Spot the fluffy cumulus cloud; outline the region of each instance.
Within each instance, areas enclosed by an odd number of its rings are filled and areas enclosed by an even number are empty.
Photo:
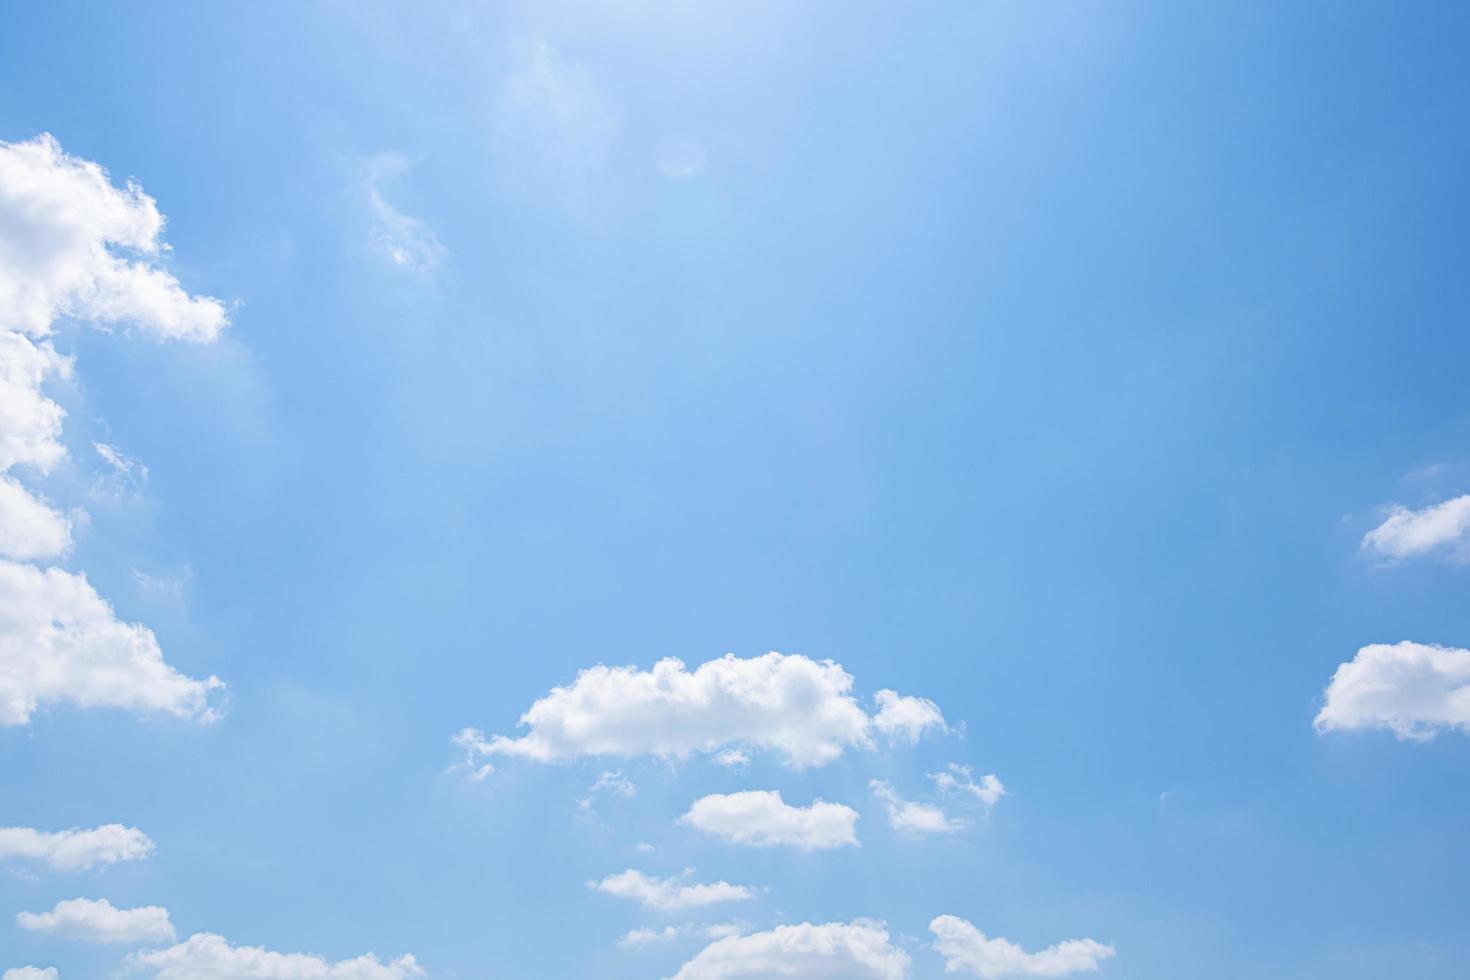
[[[1382,523],[1367,534],[1362,543],[1363,548],[1396,560],[1436,553],[1446,554],[1458,560],[1470,560],[1470,495],[1465,495],[1416,511],[1396,506]]]
[[[42,474],[49,472],[66,453],[60,439],[64,410],[42,392],[47,380],[70,376],[72,361],[56,353],[49,342],[35,340],[0,325],[0,475],[20,466]],[[19,519],[26,515],[14,513],[18,505],[13,501],[0,512],[0,518]],[[5,531],[7,538],[25,540],[25,533],[22,528]],[[40,554],[10,554],[11,557],[45,557],[55,552],[44,551]],[[30,507],[45,509],[37,500]],[[26,492],[11,480],[19,493]]]
[[[848,806],[817,800],[805,807],[787,805],[778,791],[744,791],[731,794],[712,794],[697,800],[679,820],[684,824],[732,843],[753,846],[790,846],[805,850],[824,850],[859,844],[854,829],[859,814]]]
[[[54,320],[62,316],[91,321],[125,323],[161,338],[208,341],[217,337],[228,320],[223,306],[214,298],[189,296],[173,275],[157,265],[167,249],[160,239],[165,222],[154,200],[132,182],[118,189],[99,165],[66,154],[52,137],[45,135],[26,142],[0,144],[0,327],[39,338],[49,333]]]
[[[44,475],[66,454],[60,439],[64,412],[44,391],[46,383],[70,374],[71,361],[57,354],[48,339],[58,318],[127,325],[156,338],[203,342],[214,341],[228,321],[224,307],[214,298],[190,296],[161,264],[167,250],[161,239],[164,222],[155,202],[134,183],[116,187],[101,166],[67,155],[49,135],[25,142],[0,144],[0,557],[29,562],[55,558],[70,546],[70,523],[15,479],[10,471],[18,467]],[[160,710],[185,717],[210,718],[207,693],[218,681],[187,678],[166,664],[151,631],[121,621],[80,574],[0,560],[0,726],[25,724],[39,705],[54,702]]]
[[[690,671],[679,659],[662,659],[651,670],[601,665],[582,671],[569,687],[557,687],[532,705],[520,720],[529,731],[518,739],[499,735],[487,738],[473,728],[462,731],[455,740],[468,754],[470,769],[483,776],[492,756],[505,756],[552,762],[590,756],[682,758],[738,746],[776,751],[787,765],[797,769],[829,763],[849,748],[873,746],[873,731],[913,739],[930,727],[943,727],[943,717],[931,702],[880,691],[877,716],[870,716],[852,695],[853,678],[837,663],[775,653],[747,659],[727,655]]]
[[[870,782],[870,788],[875,796],[885,804],[891,827],[907,836],[920,836],[930,834],[951,834],[963,829],[966,825],[963,821],[951,818],[940,807],[902,799],[888,782],[875,779]]]
[[[201,933],[169,948],[132,954],[128,961],[130,968],[147,973],[157,980],[403,980],[428,976],[410,954],[385,963],[372,953],[333,963],[315,955],[277,952],[255,947],[234,947],[219,935]]]
[[[71,872],[87,870],[119,862],[143,859],[152,854],[155,845],[151,839],[140,830],[117,824],[109,824],[90,829],[71,829],[58,832],[46,832],[20,827],[0,828],[0,860],[18,858],[43,863],[56,871]]]
[[[649,908],[664,912],[674,912],[716,904],[748,900],[755,897],[755,892],[748,887],[731,884],[722,880],[714,883],[686,883],[680,878],[660,878],[648,876],[637,870],[630,869],[589,884],[596,891],[616,897],[635,900]]]
[[[42,968],[31,966],[20,967],[8,969],[0,976],[0,980],[58,980],[60,973],[53,967]]]
[[[200,681],[186,676],[166,663],[154,634],[144,626],[122,622],[82,575],[0,560],[0,726],[25,724],[40,704],[65,702],[84,707],[117,707],[162,712],[183,718],[211,720],[210,692],[222,685],[215,677]]]
[[[1470,650],[1406,642],[1394,644],[1373,644],[1360,649],[1352,661],[1339,665],[1324,694],[1324,705],[1314,720],[1317,730],[1389,729],[1401,739],[1426,740],[1444,728],[1470,731]]]
[[[874,728],[888,736],[902,739],[916,743],[923,733],[931,728],[943,731],[946,727],[942,714],[934,702],[919,697],[904,697],[891,690],[881,690],[874,696],[879,710],[873,718]]]
[[[0,557],[25,560],[50,558],[65,553],[71,545],[71,527],[67,519],[34,496],[13,479],[0,475]]]
[[[927,774],[940,791],[947,794],[953,794],[976,802],[988,808],[994,806],[1007,792],[998,777],[993,774],[983,775],[978,782],[973,778],[973,767],[950,763],[944,771]]]
[[[1056,977],[1097,970],[1102,961],[1115,955],[1114,948],[1091,939],[1067,940],[1038,952],[1028,952],[1018,945],[1001,938],[989,939],[968,921],[951,915],[942,915],[930,922],[930,930],[935,936],[934,948],[944,957],[946,972],[967,972],[983,978],[1022,976]]]
[[[799,978],[803,980],[903,980],[908,976],[911,959],[906,952],[892,944],[882,923],[858,921],[848,924],[843,923],[786,925],[764,932],[726,937],[713,942],[681,967],[673,980],[751,980],[781,977]]]
[[[172,940],[175,935],[167,910],[156,905],[127,909],[117,908],[105,899],[93,900],[79,898],[58,902],[52,911],[41,913],[22,912],[17,915],[17,924],[25,930],[52,933],[62,937],[96,942],[137,944]]]

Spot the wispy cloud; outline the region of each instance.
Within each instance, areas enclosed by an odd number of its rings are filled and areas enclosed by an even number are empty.
[[[371,221],[369,244],[372,251],[393,268],[419,276],[428,275],[441,265],[447,255],[447,250],[425,222],[398,209],[386,196],[390,185],[411,169],[411,164],[403,155],[385,152],[371,158],[363,166],[362,190]]]
[[[574,207],[587,204],[594,186],[606,167],[621,133],[621,121],[615,105],[587,67],[567,57],[540,38],[520,38],[512,45],[509,67],[501,83],[492,113],[496,160],[502,176],[513,188],[542,195]]]

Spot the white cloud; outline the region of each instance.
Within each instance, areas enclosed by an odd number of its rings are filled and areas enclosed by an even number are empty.
[[[739,770],[745,768],[751,761],[749,754],[741,750],[732,748],[720,752],[713,757],[715,763],[732,770]]]
[[[875,796],[884,802],[887,809],[890,825],[901,833],[913,836],[928,834],[949,834],[965,829],[964,821],[949,818],[941,808],[902,799],[888,782],[875,779],[870,782],[870,788]]]
[[[155,846],[152,840],[140,830],[117,824],[109,824],[90,829],[73,829],[48,833],[29,828],[0,827],[0,859],[17,858],[41,862],[58,871],[75,872],[110,865],[117,862],[145,859],[152,854]]]
[[[201,932],[167,949],[132,954],[128,959],[129,967],[150,970],[155,980],[402,980],[428,976],[412,955],[407,955],[385,963],[370,953],[354,959],[332,963],[318,956],[298,953],[280,953],[261,948],[232,946],[221,936]]]
[[[873,719],[874,728],[886,735],[896,738],[901,737],[912,743],[917,741],[926,730],[933,728],[944,731],[946,727],[942,714],[934,702],[919,697],[903,697],[890,690],[879,690],[874,698],[880,709]]]
[[[33,340],[17,332],[0,328],[0,472],[6,472],[18,465],[28,466],[42,473],[48,472],[66,453],[60,439],[64,410],[41,392],[43,385],[52,378],[68,378],[72,371],[72,360],[57,354],[49,342]]]
[[[775,750],[793,769],[823,765],[841,756],[848,747],[871,748],[871,730],[913,738],[944,720],[931,702],[879,692],[880,713],[871,719],[850,693],[854,680],[838,663],[772,653],[746,660],[730,654],[689,671],[681,660],[661,659],[650,671],[601,665],[580,672],[571,686],[554,688],[519,719],[530,731],[519,739],[496,735],[488,739],[475,729],[463,729],[454,741],[467,752],[467,766],[479,775],[489,771],[488,758],[500,754],[553,763],[585,756],[631,757],[646,754],[675,759],[737,746]]]
[[[209,703],[210,691],[223,686],[214,676],[202,681],[185,676],[166,663],[153,633],[145,627],[118,621],[111,606],[94,591],[84,577],[58,569],[46,569],[0,560],[0,726],[25,724],[40,704],[68,702],[84,707],[116,707],[165,712],[179,717],[208,721],[216,716]]]
[[[463,728],[452,739],[453,744],[465,754],[462,761],[453,765],[451,771],[461,769],[467,771],[472,779],[483,780],[495,772],[495,767],[484,758],[489,752],[489,748],[481,732],[472,728]]]
[[[45,504],[15,481],[0,474],[0,557],[25,560],[48,558],[60,555],[68,551],[71,545],[71,527],[68,519]]]
[[[59,974],[54,967],[41,968],[30,966],[8,969],[0,976],[0,980],[58,980]]]
[[[167,909],[157,906],[147,906],[129,909],[116,908],[107,899],[93,900],[80,898],[58,902],[52,911],[43,913],[20,912],[15,919],[24,930],[53,933],[66,938],[108,943],[140,943],[172,940],[175,934]]]
[[[719,923],[708,925],[702,930],[707,939],[719,939],[740,935],[746,930],[741,924],[732,922],[730,923]]]
[[[63,410],[42,392],[47,381],[69,375],[72,362],[59,356],[46,339],[58,318],[128,324],[156,338],[208,342],[217,337],[228,320],[223,306],[213,298],[189,296],[172,275],[157,265],[167,250],[161,239],[164,221],[154,201],[133,182],[117,189],[100,166],[65,154],[53,138],[45,135],[24,143],[0,143],[0,555],[31,561],[64,553],[70,536],[64,519],[12,480],[8,472],[17,465],[46,473],[66,454],[60,440]],[[165,664],[153,634],[144,627],[122,623],[80,574],[0,560],[0,726],[24,724],[40,704],[59,702],[160,710],[187,717],[210,718],[207,693],[220,682],[191,680]],[[96,450],[115,465],[127,459],[99,443]]]
[[[621,126],[616,109],[586,67],[566,58],[542,39],[521,39],[513,45],[511,64],[494,110],[495,150],[503,174],[513,185],[551,196],[571,205],[582,205],[608,162],[610,153],[619,137]]]
[[[805,850],[822,850],[859,844],[854,831],[859,814],[847,806],[817,800],[805,808],[787,805],[778,791],[745,791],[732,794],[708,795],[694,802],[679,821],[701,831],[734,843],[753,846],[792,846]]]
[[[958,794],[969,797],[988,808],[994,806],[1002,796],[1008,795],[1003,785],[996,775],[990,774],[983,775],[978,783],[974,780],[972,767],[949,763],[944,771],[927,774],[941,792]]]
[[[372,249],[393,267],[419,275],[426,275],[441,264],[447,252],[434,233],[424,222],[397,209],[384,196],[385,185],[405,173],[411,164],[399,154],[382,154],[368,160],[364,168],[363,191],[372,221],[369,239]]]
[[[1360,649],[1352,661],[1339,665],[1325,692],[1324,705],[1313,722],[1319,731],[1386,728],[1402,739],[1427,740],[1443,729],[1470,730],[1470,650],[1406,642],[1370,645]]]
[[[1100,961],[1113,957],[1115,949],[1091,939],[1067,940],[1040,951],[1028,953],[1019,946],[1004,939],[989,939],[965,919],[943,914],[930,923],[930,929],[936,937],[934,947],[945,959],[946,972],[966,970],[979,977],[995,978],[1019,975],[1053,977],[1098,970]]]
[[[88,321],[129,323],[156,337],[210,342],[226,326],[227,314],[217,299],[189,296],[171,274],[155,265],[167,250],[160,239],[165,222],[153,199],[132,182],[119,190],[99,165],[65,154],[53,137],[43,135],[27,142],[0,143],[0,327],[38,337],[47,336],[56,317],[66,316]]]
[[[585,796],[578,800],[579,809],[591,810],[598,796],[612,795],[630,798],[636,795],[636,786],[629,780],[625,778],[620,770],[603,771],[589,788]]]
[[[788,925],[750,935],[725,937],[712,943],[679,969],[673,980],[753,980],[788,976],[805,980],[905,980],[911,962],[907,953],[891,944],[883,924],[861,921],[848,924],[841,923]]]
[[[108,444],[100,442],[93,442],[94,451],[107,463],[111,472],[107,477],[99,478],[92,489],[94,493],[107,493],[113,496],[123,496],[140,488],[149,478],[149,468],[139,460]]]
[[[635,928],[623,935],[618,941],[618,945],[626,947],[640,947],[659,942],[665,942],[673,940],[681,934],[681,930],[671,925],[659,930],[648,928]]]
[[[1362,547],[1393,559],[1401,559],[1423,555],[1436,551],[1446,551],[1459,560],[1470,560],[1470,495],[1464,495],[1417,511],[1395,506],[1383,522],[1364,537]]]
[[[637,870],[630,869],[609,876],[598,882],[590,882],[589,886],[603,894],[638,901],[646,907],[665,912],[673,912],[715,904],[748,900],[755,897],[755,892],[748,887],[731,884],[723,880],[713,883],[684,884],[680,878],[658,878],[648,876]]]

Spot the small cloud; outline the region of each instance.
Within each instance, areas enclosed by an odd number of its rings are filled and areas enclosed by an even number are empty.
[[[408,171],[411,165],[403,156],[390,153],[372,157],[364,166],[362,189],[372,221],[369,237],[370,248],[392,267],[419,276],[428,275],[442,263],[448,252],[430,228],[422,221],[399,210],[385,198],[385,187]]]
[[[636,795],[636,785],[624,777],[620,770],[603,771],[589,788],[585,796],[577,800],[580,810],[590,811],[598,797],[610,795],[630,798]]]
[[[646,875],[634,868],[604,878],[599,882],[589,882],[589,887],[603,894],[638,901],[647,908],[665,912],[674,912],[716,904],[754,899],[756,892],[749,887],[731,884],[723,880],[711,883],[684,884],[684,879],[693,874],[693,869],[686,869],[683,877],[656,878]]]
[[[1359,649],[1353,660],[1338,666],[1325,692],[1324,703],[1314,722],[1317,731],[1386,729],[1405,741],[1428,741],[1443,729],[1470,732],[1470,650],[1404,641],[1396,644],[1373,644]]]
[[[114,907],[107,899],[93,900],[80,898],[58,902],[50,912],[35,913],[23,911],[16,915],[17,924],[24,930],[51,933],[62,937],[101,943],[136,943],[168,941],[176,936],[166,908],[151,906],[127,909]]]
[[[732,770],[743,770],[750,762],[750,756],[742,750],[732,748],[723,751],[714,756],[713,761],[719,765]]]
[[[756,847],[789,846],[804,850],[824,850],[859,844],[854,830],[859,814],[850,807],[817,799],[806,807],[793,806],[785,803],[779,791],[745,791],[732,794],[712,794],[695,801],[678,822],[732,843]]]
[[[1382,523],[1365,535],[1361,545],[1364,550],[1374,552],[1390,560],[1399,560],[1439,553],[1453,561],[1470,562],[1470,493],[1418,510],[1411,510],[1397,505],[1391,508]]]
[[[156,604],[177,607],[183,606],[185,589],[192,576],[192,570],[186,568],[182,575],[152,575],[132,567],[130,575],[136,586],[140,595]]]
[[[660,930],[656,930],[649,928],[636,928],[628,932],[617,941],[619,946],[635,948],[661,942],[667,942],[680,936],[681,930],[671,925]]]
[[[881,732],[896,740],[902,739],[915,744],[926,730],[933,728],[941,732],[949,731],[940,709],[934,702],[921,697],[901,696],[891,690],[879,690],[873,698],[880,708],[873,718],[873,725]]]
[[[967,796],[989,808],[995,805],[1000,798],[1008,794],[998,777],[993,774],[983,775],[978,782],[973,778],[973,767],[950,763],[945,771],[927,774],[940,792]]]
[[[746,928],[743,924],[731,922],[732,923],[719,923],[708,925],[701,930],[706,938],[716,940],[732,936],[742,935]]]
[[[451,742],[465,753],[462,761],[450,767],[451,771],[467,771],[471,778],[477,781],[484,779],[495,772],[495,768],[487,759],[486,743],[483,733],[473,728],[465,728],[454,735]]]
[[[1043,950],[1029,951],[1005,939],[988,937],[968,921],[952,915],[941,915],[931,921],[930,930],[936,936],[933,948],[945,958],[946,973],[965,972],[978,977],[997,977],[1023,974],[1059,978],[1075,973],[1097,971],[1101,962],[1115,955],[1114,947],[1089,938],[1066,940]]]
[[[93,495],[122,496],[138,491],[149,478],[149,469],[141,461],[106,443],[93,442],[94,451],[109,466],[109,472],[98,477],[92,488]]]
[[[941,808],[934,806],[902,799],[888,782],[875,779],[869,783],[874,796],[885,803],[891,826],[900,833],[911,836],[930,834],[953,834],[965,828],[965,822],[947,816]]]

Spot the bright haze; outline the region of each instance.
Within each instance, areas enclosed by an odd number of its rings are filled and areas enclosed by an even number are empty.
[[[431,0],[49,1],[0,6],[0,980],[912,980],[1079,977],[1106,980],[1464,980],[1470,973],[1470,126],[1470,8],[1455,4],[986,0]]]

